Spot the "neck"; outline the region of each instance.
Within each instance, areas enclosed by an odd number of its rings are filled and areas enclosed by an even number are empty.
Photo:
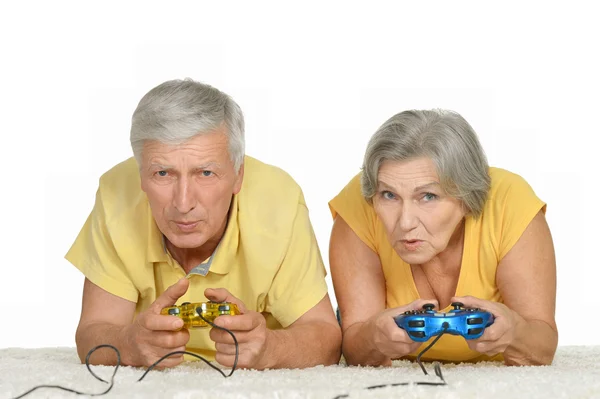
[[[436,256],[426,263],[421,266],[424,269],[433,269],[438,270],[438,273],[452,275],[459,272],[460,270],[464,240],[465,222],[464,218],[457,226],[450,239],[446,248]],[[459,259],[458,262],[455,260]]]

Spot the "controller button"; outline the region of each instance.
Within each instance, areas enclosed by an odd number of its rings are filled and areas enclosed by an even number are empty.
[[[427,311],[432,311],[434,309],[435,305],[430,303],[428,303],[423,305],[423,309]]]
[[[477,318],[471,318],[467,320],[467,324],[470,325],[475,324],[479,324],[483,323],[483,319],[479,317],[475,317]]]
[[[172,308],[168,310],[168,314],[171,315],[178,315],[180,312],[179,308]]]
[[[464,307],[464,304],[460,302],[454,302],[450,304],[452,305],[455,310],[459,310],[460,308]]]
[[[422,320],[411,320],[413,321],[409,321],[408,324],[409,327],[424,327],[424,321]]]
[[[474,328],[472,329],[468,329],[468,335],[476,335],[482,332],[483,330],[483,328]]]
[[[228,305],[220,305],[218,308],[219,312],[228,311],[230,310],[230,306]]]
[[[190,305],[190,302],[185,302],[181,304],[181,306]]]
[[[409,332],[410,335],[417,338],[424,338],[425,336],[425,332],[421,331],[413,331]]]

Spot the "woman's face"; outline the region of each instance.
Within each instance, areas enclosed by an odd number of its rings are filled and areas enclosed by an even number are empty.
[[[454,233],[461,224],[465,214],[461,201],[446,194],[442,188],[434,165],[431,159],[423,157],[404,161],[385,161],[379,169],[377,188],[373,201],[375,211],[385,227],[389,241],[400,257],[409,264],[425,264],[446,249]]]

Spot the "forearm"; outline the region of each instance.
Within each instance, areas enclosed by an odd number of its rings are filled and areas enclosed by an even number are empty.
[[[76,334],[76,342],[78,355],[83,364],[90,350],[95,347],[101,345],[112,345],[118,349],[121,357],[121,365],[132,365],[128,355],[129,351],[127,345],[128,341],[127,336],[127,326],[119,326],[101,322],[96,322],[78,326]],[[89,363],[96,365],[117,365],[117,355],[115,351],[110,348],[102,348],[97,350],[90,356]]]
[[[538,320],[526,320],[522,318],[516,326],[515,337],[504,353],[504,357],[506,365],[547,365],[551,364],[557,347],[558,339],[558,332],[545,322]]]
[[[359,322],[352,325],[347,329],[343,336],[342,349],[346,362],[350,365],[377,366],[391,366],[391,359],[379,351],[376,347],[373,341],[373,332],[372,323],[368,322]]]
[[[337,364],[340,358],[341,334],[339,327],[328,322],[315,322],[308,324],[295,326],[288,329],[268,330],[266,349],[262,368],[297,368]]]

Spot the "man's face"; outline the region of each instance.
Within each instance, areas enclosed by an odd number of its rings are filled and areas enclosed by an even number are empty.
[[[211,239],[219,240],[227,222],[227,218],[232,196],[240,191],[243,178],[243,165],[237,174],[228,152],[228,140],[223,127],[211,132],[199,135],[180,145],[172,146],[153,141],[146,142],[143,148],[140,172],[142,190],[146,193],[155,220],[160,230],[175,247],[186,249],[199,248]]]

